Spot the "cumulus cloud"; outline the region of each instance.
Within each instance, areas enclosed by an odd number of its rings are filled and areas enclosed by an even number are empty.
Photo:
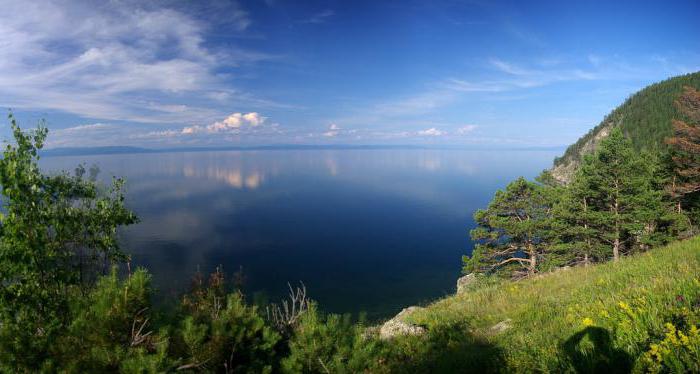
[[[416,135],[423,136],[432,136],[436,137],[439,136],[443,136],[447,134],[447,132],[433,127],[425,130],[418,131]]]
[[[234,113],[225,118],[224,120],[215,122],[205,126],[196,125],[183,128],[181,132],[183,134],[187,134],[206,133],[210,134],[230,132],[237,132],[244,127],[254,127],[261,126],[265,121],[267,119],[256,112],[251,112],[249,113]]]

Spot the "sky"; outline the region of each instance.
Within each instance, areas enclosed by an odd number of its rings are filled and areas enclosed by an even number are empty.
[[[550,147],[570,144],[636,91],[655,81],[700,70],[700,1],[680,1],[300,1],[280,0],[156,1],[0,0],[4,16],[0,26],[0,107],[13,113],[24,128],[34,127],[43,118],[50,130],[47,148],[85,146],[136,146],[153,148],[295,144],[443,145],[473,147]],[[0,137],[10,138],[7,120],[0,125]]]

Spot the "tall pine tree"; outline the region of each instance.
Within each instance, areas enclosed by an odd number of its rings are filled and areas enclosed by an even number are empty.
[[[595,154],[587,156],[574,178],[572,197],[581,201],[579,208],[585,229],[581,231],[579,238],[593,239],[607,245],[611,250],[612,257],[616,262],[624,252],[629,252],[637,248],[644,249],[657,231],[659,217],[665,215],[661,192],[654,189],[651,169],[633,149],[631,142],[625,138],[621,131],[615,127],[601,143]],[[592,240],[590,250],[599,247]]]

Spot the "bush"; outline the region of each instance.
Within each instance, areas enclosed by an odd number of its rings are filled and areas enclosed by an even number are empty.
[[[301,317],[292,337],[289,342],[289,356],[282,360],[282,368],[285,373],[350,373],[367,371],[379,364],[379,359],[382,348],[382,343],[365,333],[362,323],[354,324],[349,315],[342,316],[333,314],[325,316],[319,313],[314,303],[310,303],[308,309]]]
[[[200,280],[195,286],[194,290],[183,298],[183,317],[178,334],[179,353],[184,355],[186,361],[178,369],[193,369],[217,372],[249,372],[254,373],[271,372],[276,358],[275,348],[281,337],[273,329],[266,325],[264,319],[259,315],[256,307],[246,306],[242,296],[239,292],[226,294],[223,274],[217,270],[210,278],[206,287]]]
[[[120,282],[115,268],[110,275],[100,279],[94,289],[86,297],[78,292],[71,297],[71,311],[72,319],[66,335],[61,337],[54,346],[53,356],[61,358],[62,370],[70,372],[102,372],[109,371],[136,372],[157,372],[166,370],[174,364],[167,358],[168,348],[167,332],[163,330],[158,335],[151,330],[150,299],[152,291],[150,285],[150,275],[142,268]]]

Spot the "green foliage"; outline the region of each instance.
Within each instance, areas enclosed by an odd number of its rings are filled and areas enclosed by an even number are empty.
[[[252,373],[271,372],[276,355],[275,348],[280,339],[280,335],[267,325],[254,306],[247,306],[239,292],[226,294],[223,274],[217,270],[210,278],[206,287],[201,281],[196,282],[194,290],[184,297],[182,305],[184,314],[179,330],[178,341],[181,346],[180,352],[185,358],[185,363],[179,368],[203,370],[214,372],[248,372]]]
[[[479,227],[471,231],[471,237],[477,243],[470,258],[465,258],[464,272],[498,272],[513,276],[524,273],[531,275],[539,269],[538,262],[544,255],[549,246],[551,222],[551,211],[553,200],[550,188],[530,182],[521,177],[508,185],[505,190],[498,191],[486,210],[478,210],[473,216]]]
[[[136,221],[135,216],[123,206],[122,180],[116,180],[110,193],[102,195],[98,193],[95,183],[84,179],[82,174],[73,176],[66,174],[47,176],[41,173],[37,164],[39,151],[42,147],[47,134],[46,128],[39,126],[35,131],[23,132],[10,114],[10,122],[16,144],[7,144],[0,160],[0,186],[3,197],[3,212],[0,216],[0,363],[24,370],[38,370],[49,363],[49,345],[55,341],[69,323],[67,319],[69,294],[76,288],[86,288],[105,265],[126,258],[120,250],[116,238],[116,228]]]
[[[71,321],[66,334],[58,339],[53,356],[61,358],[62,370],[70,372],[104,372],[109,371],[161,373],[174,365],[168,357],[168,336],[165,330],[155,335],[152,329],[150,311],[150,299],[152,292],[150,285],[150,275],[143,269],[138,270],[123,281],[119,280],[115,268],[110,275],[100,279],[95,287],[86,297],[79,293],[73,294],[71,309]]]
[[[677,329],[672,323],[667,323],[664,339],[657,343],[651,344],[648,351],[644,353],[635,371],[639,372],[660,373],[677,373],[700,372],[700,330],[697,325],[692,325],[685,331]]]
[[[349,315],[341,316],[333,314],[324,316],[319,313],[315,305],[311,303],[308,310],[302,315],[298,325],[289,343],[289,356],[282,360],[282,368],[284,372],[293,373],[346,373],[365,372],[379,365],[378,360],[382,351],[382,344],[373,337],[366,333],[362,324],[353,324]]]
[[[575,176],[567,195],[568,201],[563,201],[565,206],[558,210],[569,223],[569,229],[563,229],[564,234],[574,235],[574,243],[583,244],[584,252],[592,256],[601,256],[601,243],[613,250],[606,257],[612,256],[617,260],[623,251],[631,252],[634,248],[645,249],[652,245],[668,241],[660,227],[666,227],[673,218],[669,207],[662,202],[662,191],[654,188],[654,173],[653,165],[648,158],[642,158],[634,151],[630,140],[626,139],[618,128],[612,130],[607,138],[603,140],[594,155],[587,155]],[[583,229],[577,227],[583,224]]]

